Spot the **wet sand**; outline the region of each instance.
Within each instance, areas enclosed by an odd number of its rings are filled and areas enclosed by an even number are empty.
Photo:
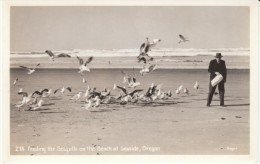
[[[115,104],[101,104],[98,112],[90,112],[84,109],[84,99],[78,102],[74,102],[69,100],[72,96],[80,91],[85,91],[88,85],[95,87],[100,90],[106,87],[112,91],[111,95],[116,95],[119,93],[112,89],[114,82],[122,86],[122,80],[121,69],[109,69],[92,70],[87,76],[87,84],[82,83],[82,79],[77,72],[79,70],[53,69],[40,69],[31,75],[27,75],[25,70],[19,69],[11,69],[10,86],[11,101],[10,108],[10,127],[11,154],[14,155],[77,155],[95,155],[124,154],[133,155],[141,154],[188,155],[207,155],[222,154],[226,155],[235,154],[249,154],[249,111],[250,107],[249,90],[249,70],[228,70],[228,74],[226,86],[225,103],[226,107],[219,107],[219,96],[215,94],[211,107],[206,107],[206,100],[208,91],[209,75],[206,69],[195,69],[187,70],[175,69],[157,70],[145,76],[137,76],[137,80],[141,82],[141,86],[137,87],[146,91],[148,87],[152,82],[158,84],[162,83],[164,91],[172,90],[173,96],[167,100],[159,100],[152,103],[139,102],[135,104],[131,103],[125,105]],[[14,104],[21,100],[21,96],[17,94],[18,90],[22,87],[24,91],[31,92],[45,88],[51,88],[54,90],[63,86],[72,86],[72,92],[62,95],[56,94],[44,99],[44,106],[40,109],[36,111],[18,111]],[[190,90],[190,94],[175,94],[175,90],[181,83]],[[200,85],[199,90],[192,89],[195,81],[199,81]],[[12,85],[13,80],[17,77],[20,79],[16,85]],[[130,74],[134,73],[132,69],[124,70]],[[138,74],[137,69],[135,73]]]

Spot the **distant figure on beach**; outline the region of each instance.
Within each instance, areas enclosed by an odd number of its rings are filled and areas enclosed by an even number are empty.
[[[211,60],[208,69],[208,73],[209,71],[210,75],[209,92],[207,100],[207,106],[209,107],[211,103],[213,95],[217,86],[218,86],[220,101],[220,106],[223,106],[224,108],[224,96],[225,90],[224,83],[226,82],[227,72],[226,65],[224,60],[221,60],[221,57],[224,57],[220,54],[222,53],[216,53],[215,59]],[[211,82],[217,75],[221,75],[223,76],[223,80],[218,83],[218,84],[214,86],[213,87]]]

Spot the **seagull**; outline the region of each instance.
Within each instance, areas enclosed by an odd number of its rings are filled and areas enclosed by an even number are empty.
[[[142,76],[148,73],[150,73],[155,70],[157,65],[155,64],[147,64],[145,65],[144,65],[142,69],[141,68],[140,73]]]
[[[85,109],[91,112],[97,111],[97,109],[96,108],[100,106],[101,100],[97,95],[94,99],[86,100]],[[91,108],[94,107],[95,109],[90,110],[90,108]]]
[[[28,70],[27,74],[33,74],[31,73],[35,72],[36,67],[37,67],[41,64],[38,63],[35,68],[29,68],[24,66],[20,66],[20,67]]]
[[[180,94],[180,91],[178,87],[175,92],[177,93],[175,94]]]
[[[94,108],[95,106],[95,108],[99,107],[101,99],[97,96],[96,96],[94,100],[95,100]]]
[[[140,49],[140,54],[145,53],[149,52],[148,51],[148,49],[146,48],[150,43],[149,44],[149,39],[150,38],[146,37],[146,42],[141,44]]]
[[[128,84],[128,88],[134,88],[140,85],[141,85],[141,83],[136,81],[136,78],[132,78],[132,81]]]
[[[199,84],[196,80],[195,86],[194,84],[194,89],[199,89]]]
[[[19,108],[18,109],[18,111],[20,111],[20,107],[22,107],[28,104],[30,100],[30,98],[28,97],[23,97],[22,101],[21,101],[16,104],[15,103],[15,107]],[[23,110],[24,112],[24,109]]]
[[[122,70],[121,72],[124,76],[123,79],[123,83],[130,83],[131,79],[131,76],[126,73]]]
[[[18,83],[18,78],[16,78],[13,83],[13,85],[16,85],[17,81]]]
[[[56,89],[54,92],[54,94],[58,91],[60,90],[61,94],[64,94],[65,90],[67,89],[70,93],[71,92],[71,88],[70,87],[66,87],[65,89],[64,85],[63,88],[59,89]]]
[[[84,97],[87,97],[89,95],[90,91],[90,88],[89,85],[84,95]]]
[[[155,86],[153,82],[150,87],[148,89],[145,95],[144,94],[144,98],[152,101],[154,98],[154,100],[157,99],[158,95],[159,96],[161,92],[160,88],[161,89],[162,84],[156,85]]]
[[[86,100],[85,109],[88,110],[90,110],[88,109],[92,107],[92,101],[90,100]]]
[[[88,60],[86,60],[85,64],[83,60],[83,59],[77,56],[76,56],[79,62],[80,67],[78,68],[80,69],[78,73],[84,73],[82,72],[86,71],[90,72],[90,70],[87,66],[87,64],[91,62],[93,60],[93,56],[89,57]]]
[[[83,78],[82,82],[85,83],[87,82],[85,78]]]
[[[27,92],[20,92],[19,90],[18,94],[23,96],[24,97],[32,97],[32,94],[30,95],[29,96]]]
[[[105,87],[104,89],[100,94],[100,98],[103,99],[110,95],[110,90],[107,90]]]
[[[29,104],[27,105],[33,105],[37,104],[38,100],[37,101],[37,97],[34,97],[33,101]]]
[[[155,47],[157,44],[158,43],[162,40],[158,39],[153,39],[153,41],[152,42],[148,42],[150,43],[146,46],[145,51],[146,52],[152,51],[151,50],[151,48]]]
[[[118,86],[115,84],[114,83],[114,88],[116,88],[120,89],[120,90],[123,94],[121,98],[120,96],[121,100],[126,101],[124,100],[129,100],[137,93],[143,91],[143,90],[138,89],[133,91],[129,93],[126,89],[120,86]]]
[[[180,85],[178,88],[179,91],[181,91],[183,87],[183,85]]]
[[[186,42],[190,40],[186,40],[188,39],[183,36],[184,35],[179,34],[179,38],[181,39],[178,43],[180,44],[182,42]]]
[[[50,89],[44,89],[40,91],[36,91],[31,95],[34,96],[32,95],[37,94],[41,96],[42,97],[49,97],[51,93],[52,90]]]
[[[158,92],[152,95],[151,96],[151,97],[154,102],[157,98],[161,97],[160,98],[162,98],[162,96],[165,94],[161,92],[161,89],[160,89],[157,91]]]
[[[138,59],[139,64],[141,62],[146,63],[150,61],[153,61],[155,59],[152,57],[148,56],[148,54],[144,55],[140,55],[139,54]]]
[[[161,39],[154,39],[152,40],[154,41],[150,42],[149,46],[150,44],[150,48],[154,47],[158,44],[157,43],[161,42]],[[149,48],[149,50],[150,50],[150,49]]]
[[[187,94],[188,95],[189,94],[189,90],[186,88],[184,88],[183,93]]]
[[[46,50],[45,53],[47,53],[50,57],[51,60],[54,61],[54,58],[61,58],[62,57],[67,58],[71,58],[71,56],[65,53],[57,54],[59,55],[54,55],[54,53],[50,50]]]
[[[76,101],[80,99],[81,95],[82,92],[79,92],[79,93],[73,96],[70,100],[75,100]]]
[[[18,92],[19,93],[23,92],[23,89],[21,87]]]
[[[28,110],[31,111],[29,110],[34,110],[34,111],[40,108],[41,108],[42,104],[44,101],[42,100],[38,100],[40,101],[36,104],[32,105],[30,105]]]
[[[149,39],[147,36],[146,41],[146,42],[142,44],[141,43],[140,52],[140,56],[142,53],[146,53],[152,50],[151,49],[151,48],[156,46],[158,42],[162,41],[159,39],[154,39],[150,42],[149,43]]]
[[[121,72],[124,76],[123,81],[123,83],[127,83],[129,88],[134,88],[140,85],[140,82],[137,82],[135,77],[132,77],[124,72],[125,71],[121,71]]]

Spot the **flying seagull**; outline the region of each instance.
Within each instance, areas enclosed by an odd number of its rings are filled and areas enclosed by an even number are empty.
[[[149,44],[149,39],[150,38],[146,37],[146,42],[141,44],[140,49],[140,54],[145,53],[147,53],[149,49],[147,47]]]
[[[31,73],[35,72],[36,67],[37,67],[41,64],[38,63],[35,68],[28,68],[30,67],[20,66],[20,67],[28,70],[27,74],[33,74]]]
[[[146,64],[146,66],[145,64],[141,70],[140,69],[140,74],[143,75],[144,75],[151,72],[155,70],[157,65],[155,64]]]
[[[50,50],[46,50],[45,53],[47,53],[52,61],[54,61],[54,58],[62,58],[60,57],[67,58],[71,58],[71,56],[65,53],[61,53],[57,55],[53,55],[55,54]]]
[[[13,85],[16,85],[17,81],[18,83],[18,78],[16,78],[13,83]]]
[[[32,95],[37,94],[41,96],[42,97],[49,97],[51,93],[52,89],[44,89],[40,91],[36,91],[31,95],[34,96]]]
[[[71,88],[70,87],[66,87],[65,89],[64,85],[63,88],[60,89],[56,89],[54,92],[54,94],[60,90],[61,94],[64,94],[65,90],[67,89],[70,93],[71,92]]]
[[[83,59],[77,56],[77,58],[79,62],[80,67],[78,68],[80,69],[78,73],[84,73],[82,72],[86,71],[90,72],[90,70],[87,66],[87,64],[91,62],[93,60],[93,56],[89,57],[88,60],[86,60],[85,64],[83,60]]]
[[[186,42],[190,40],[186,40],[188,39],[183,36],[184,35],[179,34],[180,41],[178,43],[180,44],[182,42]]]
[[[153,39],[150,43],[148,36],[146,39],[146,42],[141,44],[140,49],[140,54],[139,52],[140,55],[144,53],[146,54],[148,52],[152,50],[150,49],[154,47],[158,44],[157,43],[161,41],[161,39]]]

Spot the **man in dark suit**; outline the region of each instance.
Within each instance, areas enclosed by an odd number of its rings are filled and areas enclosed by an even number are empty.
[[[215,59],[211,60],[208,69],[209,74],[210,72],[210,77],[209,92],[207,102],[207,106],[209,107],[211,103],[213,95],[217,86],[218,86],[219,93],[220,99],[220,106],[223,106],[224,108],[224,95],[225,91],[224,84],[226,81],[227,75],[227,71],[225,63],[225,61],[220,59],[222,58],[220,57],[224,57],[220,54],[222,53],[216,53]],[[220,74],[223,76],[223,80],[215,86],[213,87],[211,84],[211,80],[213,80],[213,79]]]

